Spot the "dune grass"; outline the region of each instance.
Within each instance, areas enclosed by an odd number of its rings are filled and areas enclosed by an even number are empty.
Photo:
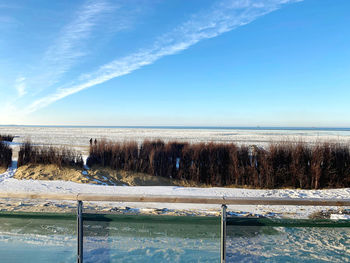
[[[65,147],[41,146],[35,146],[30,142],[25,142],[20,148],[18,155],[18,167],[28,164],[53,164],[59,167],[76,167],[81,168],[84,164],[81,154],[77,153],[75,150]]]
[[[14,136],[12,135],[7,134],[9,135],[1,135],[0,133],[0,141],[5,141],[12,142],[14,138]]]
[[[9,145],[0,141],[0,168],[6,169],[11,165],[12,161],[12,150]]]
[[[100,140],[90,146],[90,152],[87,162],[89,166],[98,165],[119,170],[147,173],[156,176],[190,181],[213,186],[227,186],[232,185],[259,188],[293,188],[312,189],[350,187],[350,157],[349,146],[345,145],[326,143],[310,146],[305,143],[272,143],[265,149],[254,146],[238,146],[234,144],[202,143],[193,144],[176,142],[151,141],[145,140],[140,146],[135,142],[114,142],[106,140]]]

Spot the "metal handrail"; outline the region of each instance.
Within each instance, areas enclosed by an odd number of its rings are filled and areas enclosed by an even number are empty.
[[[24,192],[22,193],[0,192],[0,198],[34,199],[49,200],[85,201],[129,202],[167,203],[191,203],[195,204],[242,205],[277,205],[310,206],[350,206],[350,199],[337,199],[305,198],[281,198],[259,197],[228,197],[223,195],[221,196],[196,196],[186,195],[188,196],[162,195],[122,194],[94,194],[88,193],[66,194],[50,194],[44,193]]]

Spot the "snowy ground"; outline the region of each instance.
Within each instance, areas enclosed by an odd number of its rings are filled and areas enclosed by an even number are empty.
[[[350,188],[342,189],[314,190],[299,190],[291,189],[269,190],[260,190],[237,188],[219,188],[215,187],[211,188],[177,187],[169,186],[154,186],[150,187],[132,186],[109,186],[86,184],[82,184],[64,181],[19,180],[11,178],[15,172],[15,161],[13,167],[9,168],[6,173],[0,174],[0,192],[22,193],[24,192],[47,193],[55,194],[56,193],[74,194],[81,193],[108,194],[171,195],[184,196],[241,197],[264,197],[287,198],[310,198],[333,199],[350,199]],[[229,211],[242,215],[249,213],[257,215],[274,216],[283,216],[295,218],[304,218],[316,211],[331,209],[337,210],[339,208],[331,207],[312,207],[290,206],[229,206]],[[102,203],[107,206],[120,207],[127,206],[135,208],[163,208],[179,210],[206,211],[207,213],[219,211],[220,206],[216,205],[178,204],[133,203]]]
[[[90,138],[106,138],[118,141],[134,140],[140,142],[146,139],[162,139],[166,141],[173,140],[193,142],[232,142],[240,144],[255,144],[264,146],[273,141],[303,141],[310,144],[325,141],[350,142],[350,131],[312,130],[253,130],[231,129],[161,129],[139,128],[93,128],[43,127],[0,126],[0,134],[12,134],[16,136],[11,146],[14,151],[14,159],[13,166],[6,172],[0,175],[0,192],[29,192],[52,193],[80,193],[115,194],[165,195],[221,196],[234,197],[255,197],[310,198],[335,199],[350,198],[350,189],[310,190],[291,190],[287,189],[277,190],[259,190],[235,188],[190,188],[165,186],[153,187],[109,186],[82,184],[64,181],[50,181],[18,180],[11,178],[15,172],[17,152],[20,144],[29,138],[36,144],[49,145],[64,145],[74,147],[82,151],[86,155]],[[229,206],[230,211],[244,216],[247,212],[255,214],[297,217],[306,217],[316,211],[323,209],[335,209],[339,208],[322,207],[270,206]],[[114,203],[104,205],[115,206],[127,206],[138,208],[162,208],[197,211],[219,211],[220,207],[215,205],[167,204],[152,204],[138,203],[128,204]]]

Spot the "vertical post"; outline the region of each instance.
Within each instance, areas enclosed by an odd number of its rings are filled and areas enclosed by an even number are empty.
[[[82,201],[78,201],[77,218],[77,262],[79,263],[83,263],[83,212],[82,214],[83,207],[83,203]]]
[[[225,263],[226,261],[226,218],[227,214],[226,211],[227,207],[224,203],[221,207],[221,252],[221,263]]]

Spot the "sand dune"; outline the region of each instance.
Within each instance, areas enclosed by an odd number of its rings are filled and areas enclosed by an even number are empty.
[[[193,183],[177,180],[140,173],[137,173],[125,171],[118,171],[110,169],[111,168],[95,167],[87,170],[83,169],[78,169],[65,167],[61,168],[55,165],[25,165],[20,167],[19,167],[13,177],[15,179],[38,180],[59,180],[70,181],[78,183],[84,183],[104,185],[127,186],[197,186]]]

